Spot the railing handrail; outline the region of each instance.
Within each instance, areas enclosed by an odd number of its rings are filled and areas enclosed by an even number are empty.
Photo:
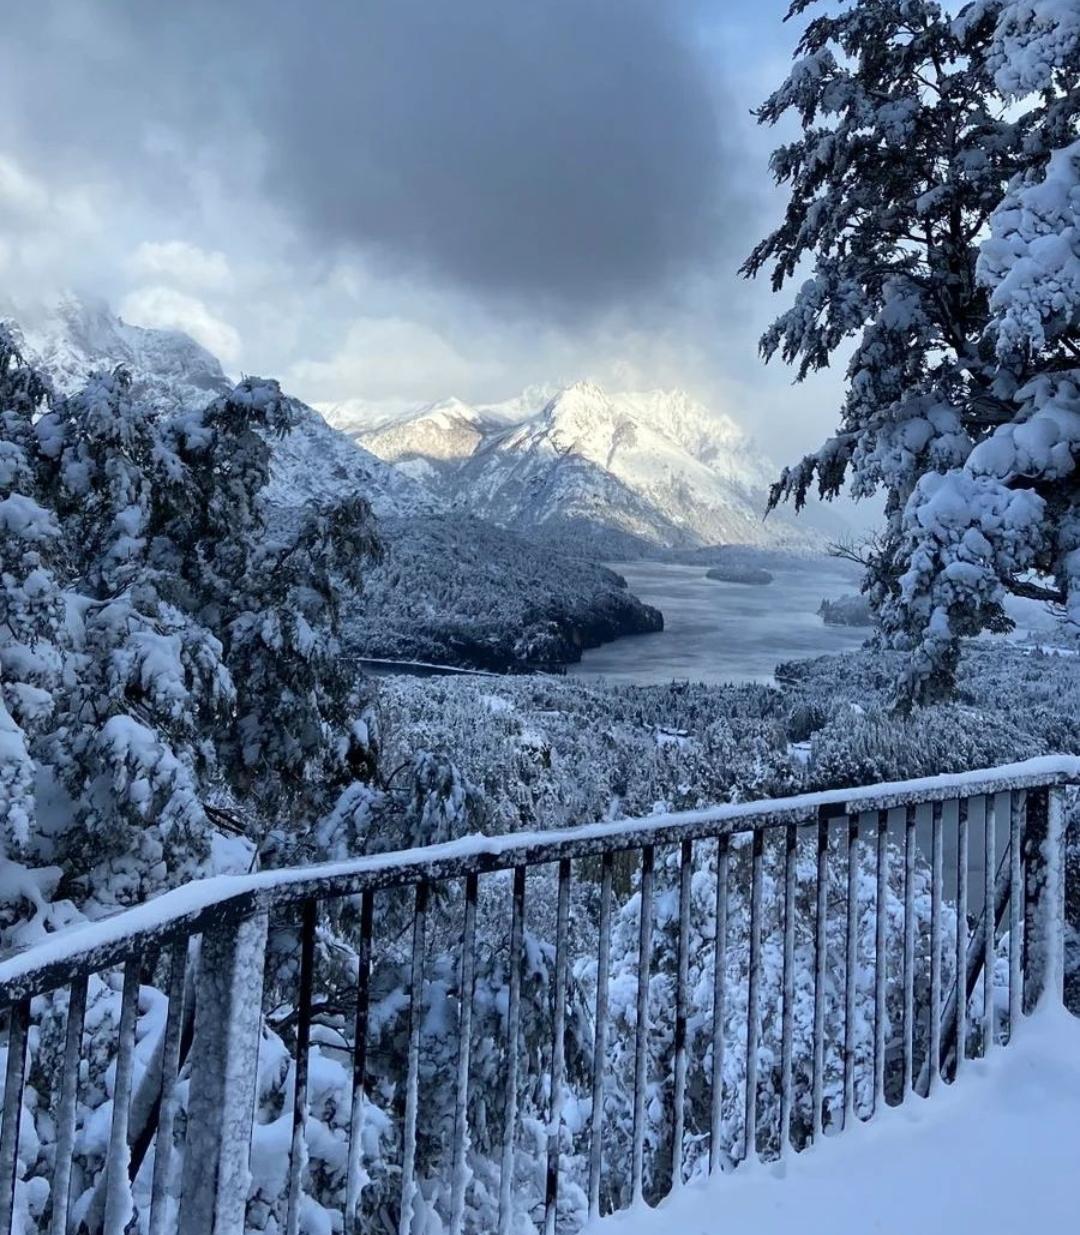
[[[100,971],[124,960],[134,948],[158,947],[182,937],[262,911],[314,898],[329,899],[370,890],[548,863],[612,851],[660,846],[812,820],[823,815],[840,818],[858,813],[1011,791],[1080,783],[1080,756],[1048,755],[993,768],[775,798],[551,830],[487,835],[480,833],[429,846],[313,865],[199,879],[116,914],[61,931],[0,960],[0,1006],[56,988],[84,973]]]

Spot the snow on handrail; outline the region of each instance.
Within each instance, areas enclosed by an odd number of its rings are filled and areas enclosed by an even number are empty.
[[[155,946],[255,912],[312,898],[332,898],[372,889],[434,881],[466,874],[558,862],[562,859],[740,833],[828,816],[837,818],[869,811],[1008,791],[1080,783],[1080,756],[1051,755],[986,769],[798,795],[535,832],[519,832],[490,836],[480,833],[429,846],[313,865],[199,879],[111,916],[63,930],[0,960],[0,1005],[57,987],[79,973],[96,971],[122,961],[134,945]]]
[[[403,1036],[389,1058],[388,1075],[403,1096],[397,1228],[413,1230],[422,1176],[441,1171],[450,1235],[463,1235],[470,1145],[470,1053],[479,888],[485,873],[513,871],[505,974],[505,1064],[502,1134],[483,1151],[500,1160],[497,1220],[485,1228],[509,1233],[521,1199],[514,1193],[525,1111],[518,1108],[520,1082],[545,1092],[546,1153],[533,1160],[542,1172],[543,1231],[554,1235],[566,1185],[561,1189],[564,1090],[574,1084],[567,1053],[569,975],[594,938],[571,925],[571,891],[574,881],[598,890],[587,1207],[598,1215],[606,1176],[609,1205],[660,1198],[669,1164],[671,1189],[684,1182],[690,1129],[708,1126],[710,1168],[799,1149],[915,1093],[929,1098],[966,1063],[1012,1038],[1022,1015],[1062,991],[1064,785],[1080,783],[1080,758],[1049,757],[973,772],[831,791],[559,830],[473,837],[355,860],[197,881],[129,911],[58,934],[0,961],[0,1001],[7,1001],[3,1117],[0,1123],[0,1235],[11,1235],[20,1188],[19,1132],[27,1107],[27,1067],[43,1066],[44,1028],[62,1008],[66,1027],[58,1085],[47,1094],[58,1136],[51,1193],[53,1233],[72,1229],[71,1167],[75,1158],[83,1038],[111,1050],[111,1026],[86,1019],[88,982],[108,969],[123,968],[106,1166],[79,1221],[93,1235],[124,1227],[133,1204],[133,1186],[153,1146],[149,1231],[202,1235],[209,1230],[240,1230],[249,1198],[271,911],[303,907],[284,994],[294,1032],[285,1230],[297,1232],[305,1203],[313,1032],[329,1004],[354,1023],[335,1049],[352,1055],[343,1230],[354,1235],[364,1222],[362,1107],[372,1079],[368,1023],[374,959],[399,965],[408,897],[392,898],[374,915],[378,889],[397,888],[414,896]],[[452,1165],[423,1146],[426,966],[447,941],[427,924],[433,883],[462,906],[457,994],[438,995],[440,1009],[458,1004]],[[608,1003],[615,912],[639,939],[620,981],[636,973],[636,1015],[620,1029],[619,1054],[634,1061],[619,1153],[604,1155],[609,1031],[616,1023]],[[647,1135],[654,1100],[650,1051],[666,1048],[650,1027],[653,978],[663,974],[672,994],[670,1144]],[[356,975],[316,965],[321,903],[357,894],[359,913],[342,916]],[[552,994],[525,987],[526,959],[552,925],[533,923],[526,941],[526,908],[533,895],[549,899],[557,869]],[[136,1066],[142,982],[162,987],[167,976],[168,1010],[148,1067]],[[1008,952],[1008,1016],[999,1017],[997,983],[982,982],[982,1011],[973,1006],[979,981]],[[745,966],[745,1011],[728,999],[729,961]],[[180,1076],[186,1076],[183,1147],[173,1145]],[[533,1043],[550,1033],[550,1055],[521,1049],[527,1007]],[[664,941],[677,867],[677,945]],[[770,972],[782,988],[782,1016],[768,1015]],[[797,919],[815,931],[812,958],[796,942]],[[712,994],[700,990],[690,960],[712,968]],[[711,1013],[711,1035],[688,1030],[693,1016]],[[945,832],[957,861],[946,891]],[[67,986],[68,998],[35,1003],[33,996]],[[508,887],[492,887],[485,903],[505,906]],[[170,1210],[170,1178],[181,1176],[178,1209]],[[806,979],[813,964],[812,1036]],[[711,1049],[710,1080],[696,1081]],[[710,962],[694,939],[712,939]],[[842,1059],[842,1081],[825,1059]],[[969,901],[969,873],[982,875]]]

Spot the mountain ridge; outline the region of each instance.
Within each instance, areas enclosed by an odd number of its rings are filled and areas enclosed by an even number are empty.
[[[608,392],[595,383],[584,381],[553,391],[535,388],[503,403],[471,405],[458,399],[443,400],[367,427],[352,411],[325,411],[330,421],[380,458],[401,468],[449,505],[517,531],[588,539],[590,526],[601,540],[611,533],[638,541],[644,550],[697,548],[723,543],[814,551],[823,548],[827,534],[836,535],[840,519],[794,520],[784,512],[764,520],[769,488],[777,471],[730,416],[714,412],[684,391]]]
[[[17,334],[28,359],[47,371],[62,394],[78,390],[93,370],[124,365],[132,372],[134,394],[165,415],[192,404],[204,404],[233,386],[216,357],[184,332],[134,326],[115,316],[103,301],[85,300],[68,293],[54,305],[7,319]],[[333,500],[345,489],[354,488],[368,498],[377,516],[402,517],[438,513],[444,506],[435,495],[328,424],[318,412],[300,400],[291,399],[297,422],[287,436],[271,441],[271,478],[266,493],[272,505],[289,508],[313,499]]]

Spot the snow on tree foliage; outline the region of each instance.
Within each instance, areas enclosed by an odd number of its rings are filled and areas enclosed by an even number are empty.
[[[364,564],[379,551],[366,503],[354,495],[331,507],[310,507],[293,527],[270,535],[263,491],[269,478],[269,435],[286,431],[292,420],[291,404],[274,382],[249,378],[205,407],[162,415],[134,396],[128,372],[96,373],[70,398],[55,393],[44,376],[23,362],[15,337],[0,332],[0,673],[0,796],[3,800],[4,924],[20,940],[56,924],[39,881],[84,909],[131,902],[206,869],[212,834],[207,803],[240,802],[254,840],[282,815],[315,821],[355,779],[370,779],[357,724],[364,702],[354,674],[338,667],[341,608],[359,591]],[[19,871],[46,870],[36,885]]]
[[[960,636],[1009,627],[1002,605],[1008,591],[1063,602],[1076,618],[1080,560],[1072,455],[1080,446],[1077,398],[1080,358],[1080,244],[1077,231],[1080,116],[1080,22],[1069,0],[977,0],[955,17],[928,0],[855,0],[809,22],[788,80],[759,108],[759,121],[771,125],[792,111],[802,123],[802,135],[773,154],[772,173],[792,191],[782,224],[756,247],[742,269],[751,277],[768,268],[777,291],[809,262],[810,276],[762,340],[762,354],[796,365],[798,379],[824,366],[847,341],[854,340],[839,430],[816,452],[783,473],[770,498],[803,504],[812,486],[829,499],[848,482],[855,497],[885,492],[887,531],[871,560],[866,586],[886,645],[909,653],[897,680],[899,702],[928,701],[953,688]],[[794,0],[789,16],[806,13],[816,0]]]
[[[372,812],[377,727],[364,681],[342,649],[342,616],[357,600],[367,565],[381,551],[367,503],[356,492],[276,518],[266,499],[273,439],[292,425],[295,407],[272,380],[247,379],[203,408],[155,405],[123,369],[91,373],[82,388],[65,396],[21,356],[17,330],[0,327],[0,946],[30,942],[82,915],[91,917],[216,868],[220,823],[245,833],[244,863],[268,834],[275,839],[277,860],[366,847],[357,823]],[[115,974],[102,974],[90,982],[87,1010],[87,1076],[79,1098],[76,1211],[100,1209],[119,1003]],[[26,1182],[18,1191],[28,1229],[46,1210],[55,1129],[50,1114],[63,1049],[64,999],[50,997],[37,1006],[29,1091],[41,1112],[20,1150]],[[157,1042],[164,1027],[163,999],[150,963],[139,996],[138,1041]],[[136,1085],[150,1064],[137,1058]]]
[[[1067,74],[1075,72],[1077,56],[1080,52],[1080,11],[1072,0],[977,0],[962,16],[961,21],[981,20],[992,14],[996,20],[988,58],[996,82],[1003,95],[1014,98],[1049,89],[1060,75],[1063,88],[1058,97],[1059,103],[1067,87]],[[1067,115],[1067,107],[1057,109]]]

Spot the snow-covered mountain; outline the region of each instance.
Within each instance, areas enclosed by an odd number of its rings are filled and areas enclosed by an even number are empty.
[[[16,323],[28,359],[46,369],[59,389],[70,392],[83,384],[91,371],[123,364],[132,372],[134,392],[165,413],[184,406],[201,405],[232,386],[216,357],[182,332],[138,327],[121,321],[105,304],[68,295],[54,305],[18,309]],[[298,422],[286,437],[272,440],[273,462],[268,496],[277,507],[292,507],[314,498],[332,499],[350,491],[359,491],[369,500],[378,516],[401,517],[436,513],[444,505],[436,495],[334,428],[315,410],[294,399]]]
[[[136,392],[163,412],[194,403],[203,403],[231,386],[216,358],[187,335],[177,331],[141,328],[121,321],[102,301],[86,300],[70,294],[49,305],[5,306],[3,316],[10,316],[22,340],[27,358],[48,371],[56,386],[67,393],[81,386],[91,371],[123,365],[130,370]]]
[[[306,500],[360,494],[373,505],[387,553],[367,574],[363,602],[349,610],[349,639],[354,650],[371,657],[413,658],[468,667],[516,670],[577,660],[582,649],[621,635],[661,629],[662,616],[632,595],[619,575],[591,562],[575,560],[448,506],[434,491],[332,427],[314,409],[294,400],[298,423],[283,439],[271,438],[272,474],[268,492],[275,518],[288,520]],[[128,325],[102,305],[70,297],[46,310],[19,310],[14,323],[27,358],[47,369],[61,391],[78,389],[92,370],[127,365],[137,393],[166,415],[184,406],[201,405],[231,386],[216,358],[184,334]],[[448,433],[455,417],[447,415]]]
[[[427,406],[399,420],[367,428],[349,416],[328,416],[369,450],[403,470],[445,500],[504,527],[556,536],[589,529],[622,535],[655,547],[684,548],[723,543],[812,548],[821,544],[821,532],[780,512],[763,521],[768,488],[777,471],[730,417],[712,411],[683,392],[608,393],[595,384],[583,382],[555,392],[530,392],[503,405],[471,406],[455,399]]]

